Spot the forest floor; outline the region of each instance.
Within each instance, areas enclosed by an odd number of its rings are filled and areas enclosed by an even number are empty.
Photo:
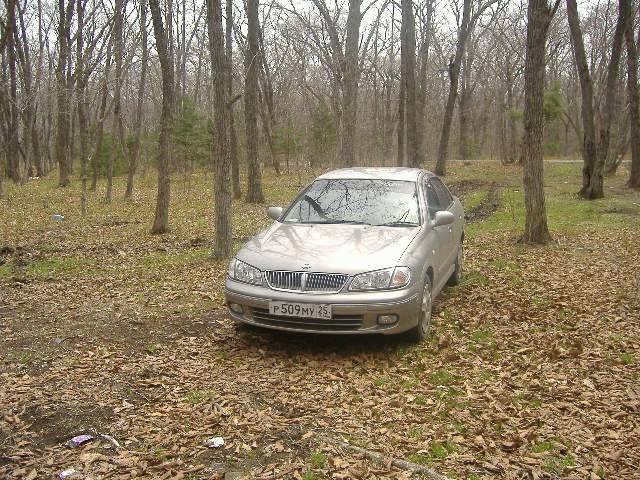
[[[425,344],[413,345],[400,338],[283,335],[238,327],[226,316],[222,289],[228,263],[210,260],[213,219],[211,176],[173,177],[170,220],[172,232],[162,236],[149,235],[156,181],[149,175],[138,180],[134,201],[123,201],[124,178],[116,178],[113,203],[103,203],[103,185],[90,199],[88,218],[80,219],[78,186],[56,189],[54,178],[34,180],[22,187],[8,186],[8,197],[0,202],[0,478],[49,478],[69,467],[91,478],[282,478],[420,478],[390,464],[376,464],[340,446],[339,441],[425,466],[458,479],[505,478],[639,479],[640,475],[640,193],[624,188],[625,170],[606,180],[606,199],[589,202],[577,198],[581,165],[549,164],[546,169],[549,220],[555,243],[543,248],[516,243],[524,219],[520,169],[470,162],[455,164],[446,180],[462,198],[468,213],[465,278],[460,286],[447,289],[435,304],[433,333]],[[275,176],[266,171],[264,182],[267,204],[286,204],[317,171]],[[235,249],[269,222],[263,207],[239,202],[233,204]],[[65,445],[72,436],[84,433],[110,435],[120,447],[103,437],[73,450]],[[223,448],[209,449],[202,443],[218,435],[226,440]],[[52,221],[52,214],[64,214],[63,222]]]

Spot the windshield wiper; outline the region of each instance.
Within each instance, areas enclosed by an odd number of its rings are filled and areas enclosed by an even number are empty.
[[[317,222],[315,223],[322,224],[345,224],[364,225],[370,225],[369,223],[361,221],[351,220],[345,220],[337,219],[335,220]]]
[[[412,227],[418,226],[418,224],[414,222],[406,221],[390,221],[392,222],[388,222],[374,225],[375,226],[388,226],[392,227],[397,226],[414,226]]]

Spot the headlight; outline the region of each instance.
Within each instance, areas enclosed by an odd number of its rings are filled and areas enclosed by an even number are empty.
[[[241,282],[257,285],[262,285],[263,282],[262,277],[262,272],[258,269],[246,263],[234,258],[230,263],[228,271],[229,277]]]
[[[356,276],[352,281],[349,290],[355,291],[376,290],[390,289],[403,287],[409,284],[411,277],[409,267],[392,267],[390,268],[364,273]]]

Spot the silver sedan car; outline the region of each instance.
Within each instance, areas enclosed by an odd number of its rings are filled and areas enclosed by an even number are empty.
[[[464,216],[462,204],[434,174],[420,169],[391,167],[387,168],[344,168],[323,174],[305,188],[287,208],[270,207],[267,214],[276,222],[250,240],[230,263],[225,291],[230,316],[239,322],[273,329],[300,332],[338,334],[393,334],[408,332],[415,341],[423,340],[429,333],[433,300],[447,283],[456,285],[461,279],[463,263]]]

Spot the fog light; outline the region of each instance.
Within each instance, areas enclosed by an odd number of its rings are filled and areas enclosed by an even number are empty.
[[[381,325],[390,325],[396,323],[398,320],[398,316],[394,314],[389,314],[385,315],[379,315],[377,319],[377,323]]]
[[[243,309],[242,305],[235,303],[230,303],[229,306],[230,310],[235,313],[241,314],[243,313]]]

